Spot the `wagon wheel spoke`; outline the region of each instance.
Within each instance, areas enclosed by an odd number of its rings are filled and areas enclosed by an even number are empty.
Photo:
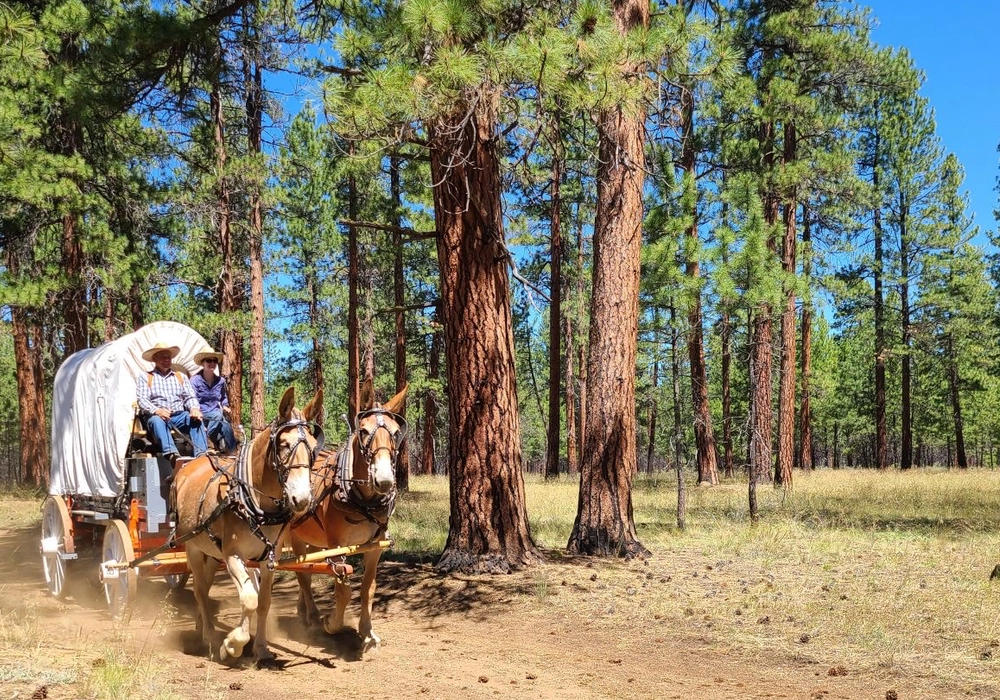
[[[41,552],[43,571],[47,587],[52,595],[58,598],[64,597],[67,565],[67,548],[67,539],[71,532],[70,517],[65,501],[60,497],[48,496],[43,505],[41,532]]]
[[[137,590],[137,573],[134,567],[115,567],[117,576],[106,576],[102,570],[102,583],[107,604],[110,612],[115,619],[122,619],[128,611],[129,607],[134,601]],[[135,557],[130,535],[124,522],[120,520],[111,520],[105,529],[102,551],[102,567],[111,564],[126,564],[133,561]]]

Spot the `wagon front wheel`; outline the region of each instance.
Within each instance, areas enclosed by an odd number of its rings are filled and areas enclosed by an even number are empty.
[[[108,608],[113,618],[120,619],[124,617],[137,592],[137,573],[134,567],[122,566],[132,562],[135,557],[130,535],[124,522],[120,520],[111,520],[106,527],[103,541],[101,565],[101,580]]]
[[[60,598],[64,596],[65,591],[67,560],[75,557],[73,552],[70,515],[64,499],[50,495],[45,500],[42,511],[41,540],[40,548],[44,575],[47,587],[53,596]]]

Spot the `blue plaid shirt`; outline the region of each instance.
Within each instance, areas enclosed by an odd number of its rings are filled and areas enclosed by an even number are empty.
[[[155,369],[137,377],[136,388],[139,408],[144,414],[151,415],[159,408],[166,409],[172,414],[198,407],[198,402],[190,382],[187,377],[182,374],[172,371],[165,375]]]

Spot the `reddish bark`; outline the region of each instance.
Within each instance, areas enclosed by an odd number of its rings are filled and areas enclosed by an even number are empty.
[[[435,438],[437,427],[437,419],[438,407],[436,393],[430,386],[425,392],[423,418],[423,437],[421,463],[423,473],[427,475],[433,474],[435,459]],[[436,329],[432,332],[428,374],[428,379],[432,381],[437,380],[440,376],[440,334]],[[437,326],[439,322],[439,315],[436,311],[434,318],[434,325]]]
[[[775,483],[790,488],[792,484],[794,455],[796,367],[796,299],[794,278],[796,271],[796,193],[793,187],[784,204],[783,216],[782,267],[785,274],[784,290],[785,308],[781,317],[781,338],[778,419],[778,447],[775,465]],[[787,166],[796,160],[796,132],[794,123],[788,121],[784,126],[784,141],[783,164]]]
[[[353,225],[348,225],[348,333],[347,352],[348,356],[347,381],[348,415],[352,425],[360,405],[360,353],[359,300],[358,288],[359,282],[359,258],[357,228]],[[357,189],[353,174],[348,177],[348,209],[351,221],[357,221],[358,215]]]
[[[400,179],[400,161],[393,157],[390,168],[390,184],[394,207],[393,222],[396,228],[393,234],[393,293],[395,313],[394,368],[395,391],[398,395],[407,384],[407,363],[405,314],[404,310],[405,298],[403,263],[403,241],[401,232],[402,222],[402,195]],[[408,490],[409,480],[409,454],[408,443],[404,441],[397,455],[396,474],[397,488],[402,491]],[[398,412],[405,420],[406,414],[406,402],[405,395]]]
[[[266,310],[264,305],[263,284],[263,222],[262,203],[263,173],[254,173],[249,192],[249,237],[251,325],[250,342],[250,376],[251,424],[255,433],[266,428],[267,422],[265,414],[264,359],[263,346]],[[246,66],[246,109],[248,124],[248,150],[251,155],[258,158],[262,152],[263,91],[260,56],[255,55],[258,48],[256,41],[256,19],[252,16],[256,10],[256,4],[247,11],[247,25],[250,44],[247,48],[249,56]]]
[[[219,309],[224,317],[233,318],[233,314],[242,308],[242,297],[236,282],[234,247],[231,225],[230,189],[226,171],[227,161],[227,150],[225,138],[225,123],[220,84],[215,82],[210,97],[210,106],[213,124],[213,138],[216,160],[216,214],[218,245],[222,266],[218,289]],[[220,332],[220,349],[225,359],[221,369],[227,380],[230,407],[236,423],[242,424],[243,352],[242,334],[235,327],[225,327]]]
[[[525,504],[510,295],[502,214],[502,189],[496,144],[496,94],[483,87],[474,101],[458,103],[455,110],[431,125],[429,142],[435,213],[449,403],[450,530],[439,568],[503,573],[536,562],[539,556],[530,534]]]
[[[561,266],[562,247],[560,209],[561,205],[560,188],[562,173],[562,155],[557,146],[552,159],[550,218],[550,293],[551,299],[549,312],[549,380],[547,442],[545,473],[546,479],[558,477],[559,471],[561,413],[560,408],[561,350],[560,346],[562,277]],[[552,140],[554,144],[559,144],[560,136],[557,128]]]
[[[771,304],[762,301],[753,310],[750,350],[750,379],[751,387],[749,505],[751,520],[755,522],[758,517],[758,505],[756,497],[756,487],[759,482],[769,482],[772,447],[772,355],[773,325]],[[777,221],[778,211],[778,198],[769,187],[761,193],[764,216],[764,223],[767,228],[767,250],[772,253],[776,252],[775,241],[770,231]],[[765,121],[761,126],[760,142],[764,147],[763,162],[764,171],[770,174],[774,165],[774,124]]]
[[[589,338],[587,419],[585,424],[578,511],[567,547],[571,553],[626,557],[643,556],[649,553],[637,538],[632,507],[632,483],[637,466],[635,402],[635,361],[637,352],[640,255],[642,238],[644,163],[644,128],[642,115],[627,111],[622,104],[599,111],[597,123],[599,143],[591,316]],[[648,26],[650,6],[640,0],[624,0],[615,4],[615,20],[622,35],[636,26]]]
[[[708,391],[709,386],[704,348],[702,310],[700,287],[700,265],[696,252],[686,262],[686,272],[693,282],[693,296],[688,305],[688,350],[695,438],[697,450],[697,465],[700,484],[718,485],[719,481],[716,449]],[[686,87],[681,89],[681,108],[683,121],[682,152],[681,166],[685,174],[684,187],[693,191],[687,193],[694,210],[687,212],[690,222],[685,235],[690,239],[690,250],[695,251],[699,249],[696,172],[696,154],[694,138],[694,92]]]
[[[800,434],[799,453],[797,461],[800,467],[806,471],[814,468],[810,394],[812,325],[811,303],[807,297],[803,302],[801,317],[801,383],[800,412],[799,416]],[[808,286],[811,266],[810,223],[807,209],[803,207],[803,275]]]

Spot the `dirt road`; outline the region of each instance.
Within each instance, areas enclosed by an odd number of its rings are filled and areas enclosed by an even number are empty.
[[[5,564],[0,593],[0,698],[54,698],[96,697],[211,698],[276,700],[323,697],[399,700],[409,698],[443,699],[527,697],[548,700],[607,698],[670,698],[697,700],[765,698],[934,699],[969,697],[968,691],[951,693],[919,678],[887,678],[839,666],[814,645],[795,658],[777,658],[727,646],[712,633],[712,626],[654,613],[656,596],[671,595],[679,572],[704,563],[657,556],[648,562],[607,563],[553,556],[550,563],[535,570],[504,577],[441,575],[429,563],[389,555],[380,570],[374,626],[384,641],[379,651],[362,655],[356,633],[330,635],[302,628],[295,615],[296,581],[289,577],[277,582],[269,636],[278,661],[274,668],[257,669],[248,658],[229,665],[208,660],[193,629],[194,600],[190,588],[171,593],[161,580],[140,581],[139,605],[127,625],[112,622],[99,599],[95,570],[73,571],[66,600],[54,600],[43,586],[36,529],[0,530],[0,558]],[[232,586],[221,572],[213,591],[221,628],[237,620]],[[328,608],[333,601],[329,584],[317,578],[318,603]],[[347,618],[356,624],[356,596]],[[122,669],[118,686],[111,668]]]

